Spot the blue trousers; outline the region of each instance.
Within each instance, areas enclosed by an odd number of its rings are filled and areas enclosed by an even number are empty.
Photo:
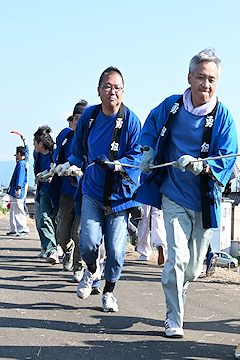
[[[84,193],[82,200],[81,216],[80,249],[81,254],[84,260],[88,264],[96,263],[98,256],[98,249],[101,244],[103,235],[104,235],[105,248],[106,252],[106,259],[104,275],[106,280],[110,282],[116,282],[120,277],[124,261],[127,232],[128,211],[126,209],[115,214],[104,215],[104,210],[103,203],[92,198],[88,195]]]

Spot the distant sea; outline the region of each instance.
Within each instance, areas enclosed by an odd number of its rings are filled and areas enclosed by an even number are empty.
[[[10,182],[14,169],[16,165],[16,161],[15,160],[11,160],[9,161],[0,161],[0,187],[7,188]],[[29,186],[34,186],[34,180],[33,163],[33,159],[30,160],[29,179]]]

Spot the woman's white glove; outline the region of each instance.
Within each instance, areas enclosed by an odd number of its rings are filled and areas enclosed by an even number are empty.
[[[55,173],[59,175],[57,176],[62,176],[67,175],[67,171],[71,165],[69,162],[65,162],[64,164],[59,164],[55,169]]]
[[[199,175],[203,170],[203,161],[196,161],[197,159],[192,156],[188,155],[182,155],[178,160],[173,162],[172,166],[176,168],[178,168],[183,172],[187,171],[191,171],[195,176]],[[196,162],[193,162],[194,161]]]
[[[81,177],[83,176],[83,172],[82,172],[81,168],[80,168],[75,165],[73,165],[69,167],[67,171],[67,176],[74,176]]]
[[[151,171],[150,167],[153,166],[154,166],[154,156],[155,152],[153,148],[145,146],[144,148],[143,146],[143,156],[140,164],[140,168],[141,172],[145,173],[149,173]],[[144,150],[147,149],[149,150]]]

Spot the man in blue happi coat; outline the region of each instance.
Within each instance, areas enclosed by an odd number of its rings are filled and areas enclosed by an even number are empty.
[[[70,163],[85,168],[81,186],[82,200],[81,217],[80,250],[83,258],[87,264],[87,268],[82,279],[79,284],[77,294],[80,298],[87,298],[91,293],[93,280],[96,275],[98,250],[104,236],[106,255],[106,260],[104,276],[106,281],[103,292],[102,303],[103,311],[118,311],[118,304],[113,292],[116,282],[120,277],[124,260],[128,217],[128,209],[141,204],[131,199],[139,183],[140,170],[135,167],[128,167],[123,164],[139,166],[141,157],[139,138],[141,128],[140,121],[136,115],[122,103],[124,88],[124,81],[121,73],[116,67],[108,67],[100,77],[98,87],[98,94],[101,100],[101,105],[91,106],[86,109],[77,125],[73,143],[72,155],[68,159]]]
[[[221,70],[221,62],[214,49],[208,48],[195,55],[190,62],[188,77],[189,87],[182,96],[174,95],[167,98],[161,104],[151,111],[144,125],[139,142],[143,147],[143,157],[139,168],[145,173],[151,172],[144,183],[138,191],[136,199],[142,202],[162,209],[164,217],[168,246],[168,258],[164,268],[161,281],[165,293],[166,303],[166,311],[165,332],[168,337],[183,337],[183,318],[186,293],[189,282],[197,279],[202,270],[202,266],[212,234],[211,228],[219,227],[220,223],[221,197],[221,189],[227,184],[235,162],[235,157],[222,158],[222,156],[238,153],[238,146],[236,126],[229,111],[218,99],[215,93]],[[173,162],[173,166],[163,167],[151,171],[151,165]],[[220,159],[201,161],[196,160],[217,156],[221,156]]]

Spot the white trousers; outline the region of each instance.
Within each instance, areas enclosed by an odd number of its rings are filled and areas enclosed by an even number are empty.
[[[144,215],[143,219],[139,222],[138,227],[138,237],[139,241],[137,246],[137,250],[140,254],[145,256],[150,257],[152,250],[151,244],[150,227],[150,222],[152,217],[152,222],[155,233],[155,247],[162,245],[167,250],[166,233],[164,224],[162,211],[155,207],[148,205],[143,204],[142,206],[144,211]]]
[[[11,196],[10,218],[10,232],[16,233],[23,232],[29,232],[29,228],[27,226],[27,216],[24,203],[25,199],[24,198],[20,199],[14,198],[16,197]]]
[[[188,281],[195,281],[201,273],[204,259],[212,236],[212,230],[203,228],[202,223],[202,212],[194,211],[183,207],[163,195],[162,200],[162,206],[167,236],[168,250],[168,257],[164,267],[161,280],[165,295],[167,317],[181,326],[183,325],[184,307],[182,294],[184,284]]]

